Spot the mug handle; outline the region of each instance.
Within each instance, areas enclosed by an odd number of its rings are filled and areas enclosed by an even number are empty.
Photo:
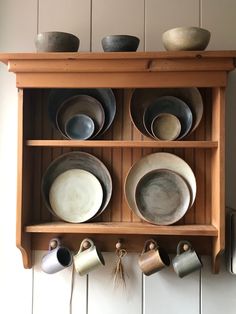
[[[59,239],[60,238],[52,238],[49,242],[49,246],[48,250],[50,251],[57,248],[57,247],[61,245],[61,243]],[[56,243],[56,246],[54,246],[54,243]]]
[[[187,252],[192,250],[192,246],[190,242],[185,240],[182,241],[181,240],[178,244],[177,249],[177,255],[180,255],[182,252]],[[188,245],[188,249],[185,251],[183,250],[183,246],[186,244]]]
[[[91,251],[89,250],[93,249],[94,245],[94,243],[91,239],[87,238],[85,238],[81,243],[80,248],[77,254],[81,253],[84,249],[85,250],[85,248],[83,246],[85,242],[89,242],[90,246],[90,247],[86,249],[87,250]]]
[[[141,254],[142,254],[148,251],[149,250],[151,250],[149,247],[150,244],[154,244],[154,248],[152,249],[156,249],[160,246],[158,246],[156,241],[153,239],[148,239],[146,242],[145,240],[144,247]]]

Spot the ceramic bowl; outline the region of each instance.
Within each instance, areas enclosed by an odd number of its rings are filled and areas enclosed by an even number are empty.
[[[87,171],[80,169],[69,169],[56,177],[51,186],[49,192],[49,202],[52,209],[55,214],[63,220],[68,222],[75,223],[83,222],[88,220],[92,217],[96,215],[99,210],[102,203],[103,197],[103,192],[102,187],[98,179],[91,173]]]
[[[174,96],[163,96],[158,98],[147,106],[143,117],[144,125],[149,135],[152,136],[152,132],[151,127],[153,119],[157,116],[162,113],[168,113],[173,115],[177,117],[181,124],[181,130],[178,139],[181,139],[188,134],[191,128],[192,124],[192,113],[190,109],[185,102],[178,98]]]
[[[172,51],[181,50],[187,50],[194,51],[207,49],[206,48],[210,40],[211,35],[209,31],[205,29],[197,27],[177,27],[179,28],[175,28],[165,31],[162,36],[162,41],[164,46],[166,50],[174,50]]]
[[[136,51],[138,47],[140,41],[138,37],[133,36],[129,35],[109,35],[105,37],[104,37],[101,42],[102,44],[103,50],[107,52],[114,52]]]
[[[140,217],[145,220],[145,217],[142,216],[138,207],[137,206],[136,199],[135,195],[136,187],[141,178],[151,171],[161,169],[166,169],[174,172],[181,176],[185,180],[189,187],[191,199],[189,208],[192,206],[195,200],[197,187],[196,184],[196,179],[194,174],[190,166],[181,158],[173,154],[169,153],[160,152],[156,153],[150,154],[138,160],[130,169],[125,180],[125,185],[124,190],[126,199],[129,206],[134,213]]]
[[[105,121],[105,115],[103,107],[99,101],[95,98],[87,95],[77,95],[68,98],[60,105],[56,114],[56,126],[63,136],[73,139],[84,139],[93,138],[97,136],[101,131]],[[73,132],[72,128],[76,126],[78,127],[81,126],[79,132]],[[83,126],[79,123],[83,122]]]
[[[159,140],[173,140],[177,139],[180,134],[181,130],[181,124],[179,120],[175,115],[167,113],[163,113],[159,114],[155,117],[154,118],[151,123],[151,130],[153,137]]]
[[[57,121],[57,114],[60,106],[62,106],[63,102],[69,101],[70,97],[77,97],[83,95],[92,97],[98,101],[101,105],[104,111],[105,118],[103,126],[99,132],[99,134],[93,136],[95,137],[99,136],[107,131],[111,125],[114,119],[116,112],[116,100],[114,94],[112,90],[108,88],[94,88],[68,89],[62,88],[64,89],[52,89],[49,94],[48,99],[48,111],[49,117],[55,127],[58,128]],[[90,113],[86,113],[95,121],[95,119],[91,115],[91,110]]]
[[[189,188],[185,180],[181,176],[174,172],[166,169],[157,169],[147,173],[141,178],[137,184],[135,192],[135,198],[138,210],[140,211],[141,216],[148,222],[160,225],[167,225],[175,223],[182,218],[188,209],[190,204],[190,193]]]
[[[41,185],[42,198],[48,210],[54,215],[60,219],[64,220],[66,214],[68,219],[64,221],[75,222],[73,216],[73,212],[70,216],[70,211],[67,215],[64,210],[64,216],[62,217],[57,215],[51,206],[49,196],[50,190],[53,184],[57,177],[69,170],[80,169],[86,171],[90,173],[98,179],[101,185],[103,193],[103,197],[101,205],[95,214],[95,210],[90,212],[90,215],[83,215],[87,220],[99,215],[106,209],[111,198],[112,192],[112,180],[109,172],[105,165],[97,158],[91,154],[84,152],[75,151],[61,155],[50,163],[43,175]],[[77,213],[78,220],[76,222],[83,222],[79,214]],[[86,195],[88,195],[89,191],[86,191]]]
[[[64,32],[53,31],[51,32],[44,32],[37,34],[35,41],[35,44],[37,52],[77,52],[79,48],[80,41],[79,38],[72,34]]]
[[[91,138],[94,132],[95,127],[94,124],[93,120],[87,115],[83,114],[76,114],[71,117],[66,121],[65,126],[65,134],[66,134],[68,138],[72,139],[81,140],[85,140]]]
[[[198,89],[194,87],[189,88],[138,88],[133,91],[130,102],[130,116],[132,121],[135,126],[142,134],[146,136],[150,136],[145,127],[143,122],[143,116],[145,111],[148,106],[158,98],[164,96],[174,96],[182,100],[187,104],[191,111],[193,116],[193,120],[191,130],[190,128],[189,134],[193,132],[197,127],[202,119],[203,111],[203,102],[202,97]]]

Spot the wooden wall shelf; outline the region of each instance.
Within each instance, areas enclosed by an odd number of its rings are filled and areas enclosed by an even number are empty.
[[[180,239],[187,239],[192,242],[198,252],[212,255],[212,271],[216,274],[219,270],[219,258],[225,247],[225,193],[224,189],[225,171],[224,153],[225,153],[224,126],[225,92],[228,72],[235,68],[236,51],[194,51],[190,52],[140,52],[118,53],[8,53],[0,54],[0,60],[8,66],[8,71],[16,73],[16,85],[19,89],[18,131],[18,172],[17,223],[16,238],[17,246],[22,252],[24,267],[28,268],[32,267],[31,254],[32,249],[47,249],[51,237],[59,236],[72,249],[78,250],[82,238],[89,236],[93,238],[101,250],[108,251],[114,250],[117,240],[122,238],[129,251],[141,252],[145,239],[154,237],[173,253]],[[172,226],[157,226],[144,222],[131,211],[125,199],[123,189],[125,177],[131,166],[144,155],[160,151],[171,152],[183,158],[194,171],[197,183],[197,193],[195,202],[182,219]],[[92,153],[103,161],[110,171],[113,181],[113,196],[107,209],[93,221],[81,224],[72,224],[59,221],[48,212],[41,197],[40,188],[42,175],[52,160],[64,153],[74,150],[82,150]],[[202,121],[195,131],[183,141],[163,141],[157,142],[144,137],[133,125],[129,116],[129,102],[134,88],[162,88],[198,87],[203,97],[204,111]],[[99,140],[82,141],[64,140],[51,124],[47,112],[47,98],[51,88],[103,88],[113,88],[117,103],[117,113],[112,126]]]

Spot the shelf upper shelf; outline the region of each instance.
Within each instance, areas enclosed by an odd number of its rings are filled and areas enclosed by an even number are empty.
[[[93,140],[95,141],[88,140],[84,141],[68,140],[27,140],[26,143],[27,146],[46,147],[100,147],[123,148],[146,148],[150,147],[151,148],[189,148],[218,148],[218,141],[130,141],[122,140],[124,141],[110,140]]]
[[[195,236],[217,236],[218,232],[216,228],[212,225],[182,225],[160,226],[150,224],[146,223],[120,222],[101,222],[93,223],[73,224],[62,222],[53,222],[47,223],[34,225],[30,225],[25,227],[25,231],[29,233],[69,233],[92,234],[121,234],[126,235],[130,234],[149,235],[172,235]]]
[[[8,71],[16,73],[16,86],[22,88],[48,88],[59,87],[70,88],[81,87],[100,88],[104,87],[117,88],[135,88],[142,87],[147,88],[158,87],[207,87],[226,86],[227,80],[227,72],[233,70],[235,66],[236,51],[175,51],[145,52],[103,52],[91,53],[87,52],[69,53],[4,53],[0,54],[0,61],[8,65]]]

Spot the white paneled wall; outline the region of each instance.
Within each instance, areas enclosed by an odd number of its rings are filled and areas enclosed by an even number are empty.
[[[0,51],[34,51],[34,38],[37,31],[58,30],[74,33],[80,37],[80,51],[102,51],[100,40],[105,34],[124,33],[136,35],[141,39],[139,50],[163,50],[161,39],[162,32],[171,27],[182,25],[200,25],[212,31],[212,37],[209,49],[236,49],[235,33],[236,25],[236,0],[118,0],[20,0],[0,0]],[[138,267],[136,254],[129,254],[123,259],[126,273],[126,289],[113,289],[112,273],[115,263],[115,253],[104,253],[106,266],[99,269],[84,277],[75,275],[72,303],[72,313],[91,314],[174,314],[178,313],[189,314],[233,314],[235,306],[236,278],[228,273],[223,267],[220,275],[211,275],[209,258],[204,258],[204,267],[201,274],[195,273],[183,279],[178,279],[171,267],[150,277],[142,276]],[[17,314],[43,314],[55,313],[62,314],[69,313],[72,275],[71,268],[53,275],[47,275],[41,271],[40,262],[44,252],[36,251],[33,257],[35,265],[32,270],[23,270],[20,253],[15,247],[15,216],[17,132],[17,93],[14,75],[8,73],[5,65],[0,65],[0,174],[0,194],[2,214],[3,219],[0,220],[0,257],[1,313],[14,313],[13,307],[17,306]],[[236,175],[236,152],[234,142],[234,130],[236,111],[236,77],[233,72],[230,76],[227,93],[227,163],[227,205],[236,208],[235,188],[234,179]]]

